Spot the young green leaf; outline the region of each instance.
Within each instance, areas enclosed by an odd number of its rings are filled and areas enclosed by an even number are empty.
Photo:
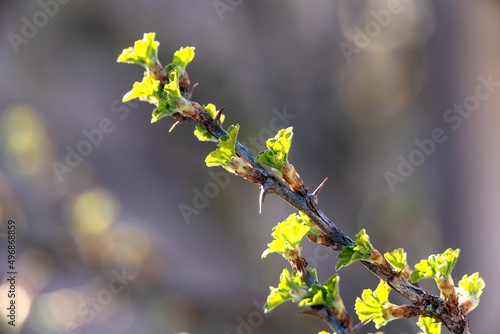
[[[269,253],[277,252],[283,255],[287,259],[294,259],[300,256],[300,250],[299,243],[306,235],[311,228],[303,223],[296,214],[292,214],[284,221],[274,227],[272,235],[275,240],[268,244],[268,248],[263,252],[262,257],[265,258]]]
[[[154,79],[146,72],[142,81],[143,82],[135,82],[132,90],[125,94],[123,98],[123,103],[133,99],[138,98],[144,101],[147,101],[154,104],[158,104],[161,100],[165,98],[162,92],[161,85],[159,81]]]
[[[441,323],[437,322],[432,318],[428,317],[423,317],[421,315],[417,324],[424,332],[419,332],[419,334],[440,334],[441,332]]]
[[[186,67],[193,59],[195,55],[195,48],[193,47],[181,47],[179,50],[174,53],[173,61],[172,64],[180,67],[185,71]]]
[[[339,294],[339,278],[337,274],[335,274],[322,286],[317,284],[313,284],[311,288],[301,301],[299,302],[299,306],[307,306],[322,305],[326,305],[337,310],[337,314],[344,313],[345,309],[343,302]]]
[[[464,304],[468,309],[470,311],[476,308],[479,303],[481,295],[485,286],[485,283],[483,279],[479,277],[477,272],[470,276],[466,275],[465,274],[458,284],[457,295],[458,295],[460,304]]]
[[[415,282],[423,278],[433,278],[439,283],[446,279],[447,280],[451,279],[450,275],[456,263],[457,259],[459,255],[459,249],[455,250],[449,249],[442,254],[437,255],[433,254],[429,256],[428,260],[423,260],[419,263],[415,265],[416,270],[411,273],[411,278],[413,282]]]
[[[326,236],[317,225],[313,223],[309,217],[301,211],[300,212],[300,216],[297,216],[297,221],[298,221],[305,225],[310,227],[309,231],[307,232],[307,236],[310,241],[321,244],[324,244]]]
[[[337,255],[339,260],[336,266],[336,270],[349,265],[357,261],[364,260],[373,263],[381,263],[382,258],[378,252],[374,250],[369,240],[369,237],[366,233],[365,229],[362,229],[359,233],[355,235],[355,241],[353,246],[347,246],[342,249],[342,252]],[[376,257],[373,256],[374,253],[379,255]]]
[[[228,134],[224,136],[219,139],[218,148],[210,153],[205,160],[208,167],[217,166],[229,167],[233,158],[237,158],[235,151],[236,140],[238,133],[239,129],[239,125],[231,125],[228,130]]]
[[[159,102],[157,108],[153,111],[151,123],[153,123],[166,116],[168,116],[174,113],[183,113],[187,111],[191,111],[193,108],[191,104],[185,99],[182,96],[179,89],[178,76],[178,70],[174,70],[169,73],[169,83],[164,86],[162,98]]]
[[[135,42],[134,47],[130,47],[123,50],[117,60],[119,62],[132,63],[140,65],[148,69],[154,70],[155,66],[158,62],[157,53],[159,42],[154,41],[155,33],[145,33],[143,39]]]
[[[256,161],[272,167],[276,174],[282,177],[281,169],[285,164],[288,165],[288,153],[290,148],[293,135],[293,127],[288,127],[290,128],[280,130],[277,135],[273,138],[267,140],[266,144],[268,149],[259,153],[256,158]]]
[[[398,248],[391,253],[387,253],[386,252],[385,257],[396,269],[404,271],[407,267],[406,253],[402,248]]]
[[[290,299],[291,299],[291,297],[288,291],[280,291],[279,289],[272,287],[270,287],[270,293],[267,298],[267,300],[264,306],[264,310],[266,314],[267,313],[282,303]]]
[[[173,113],[168,107],[168,103],[166,100],[162,100],[158,105],[158,107],[153,110],[151,123],[154,123],[160,119],[164,117],[168,116]]]
[[[205,130],[202,128],[196,125],[196,128],[194,132],[195,136],[201,141],[211,141],[218,142],[218,139],[214,137]],[[202,107],[211,115],[211,116],[214,120],[215,119],[217,115],[217,111],[215,105],[211,104]],[[221,124],[224,122],[225,116],[223,113],[220,118]]]
[[[278,288],[270,287],[270,295],[268,296],[266,304],[264,305],[264,309],[265,313],[267,313],[283,302],[290,299],[295,302],[300,301],[307,292],[308,288],[305,282],[301,279],[300,275],[296,272],[289,273],[289,271],[285,268],[280,276],[280,282]]]
[[[401,248],[398,248],[391,253],[387,253],[386,252],[385,257],[389,263],[391,263],[398,271],[399,269],[401,276],[407,280],[407,281],[411,281],[411,277],[410,275],[412,271],[408,265],[407,262],[406,252]]]
[[[177,69],[170,72],[169,73],[169,83],[165,85],[164,89],[167,93],[171,95],[171,97],[175,99],[179,98],[183,98],[182,97],[179,86],[179,74]]]
[[[377,329],[386,324],[390,321],[395,319],[390,312],[385,312],[391,307],[396,306],[388,301],[388,296],[391,289],[385,282],[381,281],[374,292],[370,289],[365,289],[362,294],[362,299],[357,298],[355,304],[355,309],[358,316],[361,321],[374,321]]]
[[[423,278],[434,278],[441,293],[441,297],[448,301],[455,302],[457,297],[451,273],[456,263],[459,254],[459,250],[448,249],[443,254],[433,255],[429,256],[428,260],[423,260],[419,263],[415,265],[416,270],[411,273],[411,280],[415,282]]]

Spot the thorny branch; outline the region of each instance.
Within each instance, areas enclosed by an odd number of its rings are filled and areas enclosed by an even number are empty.
[[[252,168],[251,173],[245,176],[249,181],[259,184],[261,188],[260,205],[262,206],[266,194],[273,193],[281,198],[295,208],[308,216],[321,230],[326,236],[328,245],[339,251],[344,247],[353,245],[354,241],[335,225],[318,207],[317,191],[311,194],[295,192],[277,176],[271,173],[254,159],[248,148],[236,141],[235,151],[237,155],[248,163]],[[452,303],[446,302],[438,296],[430,294],[421,289],[417,284],[409,282],[386,261],[381,265],[364,261],[360,261],[366,268],[411,302],[415,311],[410,316],[420,316],[431,317],[443,323],[452,334],[472,334],[468,324],[468,319],[462,309]],[[217,139],[228,134],[221,126],[220,117],[222,109],[214,120],[207,111],[200,106],[193,117],[188,117],[175,112],[171,116],[175,118],[177,123],[189,122],[201,127]],[[317,310],[329,324],[331,328],[340,334],[354,333],[356,330],[336,319],[328,308],[324,307]],[[190,100],[192,92],[186,72],[185,83],[180,85],[182,95],[185,99]],[[151,74],[164,85],[168,83],[163,67]],[[309,271],[302,269],[301,274],[303,275]],[[311,279],[304,277],[306,282]]]

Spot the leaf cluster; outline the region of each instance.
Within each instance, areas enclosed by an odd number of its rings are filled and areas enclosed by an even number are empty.
[[[355,303],[355,309],[357,314],[361,321],[367,321],[374,320],[377,329],[385,325],[390,321],[396,319],[391,313],[387,312],[390,309],[389,306],[395,306],[387,300],[391,289],[385,282],[381,281],[374,292],[370,289],[364,289],[361,299],[358,297]]]
[[[268,248],[263,252],[262,257],[265,258],[269,253],[277,252],[284,256],[286,259],[291,260],[301,256],[301,249],[299,245],[300,241],[306,236],[310,229],[310,227],[301,216],[297,216],[296,214],[292,214],[285,220],[274,227],[272,235],[274,239],[271,243],[268,244]]]
[[[273,170],[278,176],[282,177],[282,171],[283,166],[289,165],[288,158],[288,153],[290,149],[293,136],[293,127],[288,127],[290,128],[283,129],[278,132],[274,138],[271,138],[266,141],[267,150],[261,151],[257,156],[255,160],[266,165],[270,166]]]
[[[341,253],[339,253],[337,257],[340,259],[336,266],[336,271],[355,262],[361,260],[373,263],[381,263],[381,257],[377,255],[378,256],[373,256],[374,254],[378,254],[370,242],[369,237],[366,233],[365,229],[362,229],[359,233],[355,235],[355,241],[352,246],[347,246],[343,248]]]
[[[193,113],[195,107],[186,99],[182,96],[180,86],[180,76],[184,75],[186,66],[191,62],[194,57],[194,47],[181,48],[175,52],[172,63],[167,66],[168,72],[167,76],[168,82],[163,84],[156,74],[159,68],[163,69],[157,55],[159,43],[154,40],[156,34],[152,33],[145,33],[143,39],[135,42],[134,47],[125,48],[118,58],[117,62],[122,62],[136,64],[142,66],[146,69],[142,82],[138,82],[134,83],[132,90],[125,94],[123,101],[125,102],[136,98],[156,105],[158,107],[153,111],[151,123],[153,123],[166,116],[176,113]]]

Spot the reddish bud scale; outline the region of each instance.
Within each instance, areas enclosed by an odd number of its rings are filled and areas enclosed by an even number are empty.
[[[340,297],[336,297],[335,301],[335,305],[336,303],[337,307],[332,307],[331,310],[333,314],[337,319],[342,320],[346,315],[348,320],[348,316],[345,310],[345,308],[342,300]]]
[[[246,173],[245,175],[239,175],[242,176],[251,182],[254,183],[260,184],[264,184],[266,178],[259,170],[255,169],[252,167],[245,167]]]
[[[393,318],[411,318],[415,316],[416,316],[416,311],[415,307],[408,305],[403,305],[399,306],[395,305],[388,305],[386,312],[386,314],[390,315]]]
[[[450,277],[450,279],[446,279],[440,282],[438,285],[440,291],[444,300],[450,302],[454,304],[458,304],[458,297],[457,297],[453,281]]]
[[[164,86],[168,81],[168,75],[167,73],[161,64],[157,63],[155,64],[155,68],[156,69],[152,70],[148,68],[147,70],[148,74],[154,78],[156,80],[160,81],[161,85]]]
[[[311,234],[307,235],[307,238],[311,241],[315,243],[317,243],[327,247],[333,246],[334,244],[332,240],[328,236],[323,233],[321,235],[313,234]]]
[[[370,257],[370,262],[375,263],[380,265],[385,266],[387,265],[387,261],[385,259],[377,250],[373,248]]]
[[[306,269],[307,263],[305,259],[300,256],[300,250],[296,250],[292,255],[296,255],[291,259],[289,260],[293,269],[301,273],[305,273],[309,274]]]
[[[224,167],[229,171],[234,173],[239,176],[243,177],[253,183],[264,184],[266,178],[259,170],[255,169],[250,165],[246,162],[240,158],[233,158],[231,162],[229,167]]]
[[[181,114],[185,116],[204,123],[208,122],[212,119],[210,115],[206,110],[201,107],[201,105],[195,102],[184,99],[179,99],[176,103],[175,107]]]
[[[350,328],[350,320],[351,320],[347,312],[346,311],[339,308],[337,308],[333,307],[329,309],[334,316],[344,328]]]
[[[460,304],[460,308],[461,312],[463,315],[467,315],[470,310],[473,306],[472,302],[469,300],[467,300]]]
[[[291,165],[284,165],[281,169],[281,173],[283,174],[283,178],[290,186],[293,191],[303,196],[307,195],[307,189],[304,184],[299,175],[296,171],[293,165],[289,164]]]
[[[293,258],[301,257],[300,256],[300,249],[294,248],[296,249],[292,249],[289,251],[289,255]]]
[[[179,88],[181,92],[181,93],[184,97],[184,94],[188,94],[190,90],[190,79],[187,72],[185,71],[183,71],[183,75],[182,73],[179,77]]]

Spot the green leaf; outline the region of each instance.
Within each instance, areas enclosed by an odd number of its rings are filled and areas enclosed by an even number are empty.
[[[473,310],[479,303],[485,284],[484,279],[480,278],[477,272],[470,276],[466,275],[465,274],[458,284],[457,294],[459,298],[460,303],[470,302],[470,306],[469,311]]]
[[[192,108],[190,102],[183,98],[181,94],[179,89],[178,76],[178,70],[175,70],[169,73],[169,83],[164,86],[163,94],[157,108],[153,111],[151,123],[153,123],[166,116],[168,116],[174,113],[182,113],[187,110],[191,110]]]
[[[355,235],[355,239],[357,250],[363,254],[369,254],[371,255],[373,247],[372,246],[369,240],[369,236],[366,233],[365,229],[362,229],[359,233]]]
[[[263,253],[261,257],[264,258],[266,258],[268,254],[275,252],[280,253],[281,253],[285,252],[286,248],[285,247],[285,241],[281,239],[276,239],[267,245],[268,247]]]
[[[142,81],[143,82],[135,82],[132,90],[125,94],[123,98],[123,103],[133,99],[138,98],[145,101],[155,104],[159,103],[160,100],[164,99],[162,92],[161,85],[159,81],[154,79],[146,72]]]
[[[160,42],[154,41],[155,33],[145,33],[143,39],[135,42],[134,47],[130,47],[123,50],[117,60],[119,62],[132,63],[140,65],[150,69],[154,71],[156,63],[158,63],[157,50]]]
[[[406,252],[404,252],[403,248],[398,248],[391,253],[387,253],[386,252],[385,257],[395,268],[399,270],[404,271],[406,270],[408,266],[406,258]]]
[[[390,287],[385,282],[381,281],[374,292],[370,289],[365,289],[362,294],[362,300],[358,297],[355,303],[355,309],[358,316],[361,321],[372,320],[375,322],[377,329],[394,319],[390,313],[389,315],[386,311],[390,306],[394,306],[393,304],[388,302],[388,296],[390,291]]]
[[[179,86],[179,75],[178,70],[172,70],[169,74],[169,83],[165,85],[164,89],[167,93],[172,95],[172,98],[179,97],[183,98],[182,97]]]
[[[291,297],[289,293],[285,291],[280,291],[279,289],[272,287],[270,287],[270,293],[264,306],[264,310],[266,314],[276,307],[287,300],[291,299]]]
[[[441,323],[437,322],[432,318],[428,317],[423,317],[421,315],[417,324],[424,332],[419,332],[419,334],[440,334],[441,332]]]
[[[289,246],[293,248],[297,247],[299,243],[303,238],[309,230],[309,227],[297,222],[297,218],[295,214],[288,217],[285,221],[279,224],[274,228],[273,237],[283,239]]]
[[[195,47],[181,47],[179,50],[174,53],[173,61],[172,64],[180,67],[185,71],[186,67],[193,59],[195,55]]]
[[[335,308],[339,310],[339,313],[341,313],[345,310],[343,302],[339,294],[339,277],[335,274],[322,286],[317,284],[313,284],[311,288],[303,299],[299,302],[299,306],[304,306],[325,305],[331,308]]]
[[[167,101],[163,100],[158,104],[158,106],[157,108],[153,110],[151,123],[154,123],[160,119],[164,117],[168,116],[173,113],[168,107],[168,105]]]
[[[292,296],[296,296],[303,293],[295,290],[299,289],[307,289],[307,285],[302,279],[299,273],[295,271],[291,273],[285,268],[280,277],[280,283],[277,288],[281,289],[288,290]]]
[[[317,270],[314,268],[308,268],[308,270],[310,274],[313,281],[318,281],[317,274]]]
[[[371,262],[370,257],[372,253],[373,248],[366,233],[365,229],[362,229],[355,237],[355,241],[353,246],[347,246],[342,249],[342,252],[337,255],[339,261],[336,266],[336,270],[349,265],[359,260],[363,260]]]
[[[239,129],[239,125],[231,125],[228,130],[228,134],[224,136],[219,139],[218,147],[219,148],[209,154],[205,160],[208,167],[217,166],[229,167],[233,158],[237,158],[235,151],[236,140],[238,133]]]
[[[449,280],[451,277],[451,273],[456,263],[457,259],[459,255],[459,249],[455,250],[449,249],[442,254],[437,255],[433,254],[429,256],[428,260],[423,260],[419,263],[415,265],[416,270],[411,273],[411,280],[415,282],[423,278],[434,278],[438,284],[445,280]]]
[[[304,224],[296,214],[292,214],[284,221],[274,227],[272,235],[275,240],[267,245],[268,247],[261,256],[264,258],[269,254],[275,252],[282,254],[285,258],[290,259],[297,258],[300,254],[299,242],[305,237],[310,229],[310,227]]]
[[[272,167],[277,174],[282,178],[281,169],[285,164],[288,165],[288,153],[290,148],[293,135],[293,127],[288,127],[290,128],[280,130],[277,135],[273,138],[267,140],[266,144],[268,149],[259,153],[256,158],[256,161]]]
[[[287,300],[291,300],[296,302],[300,301],[307,292],[308,288],[305,282],[301,279],[300,275],[296,271],[291,274],[285,268],[280,276],[280,282],[278,288],[270,287],[270,295],[268,296],[266,304],[264,305],[264,309],[265,313],[267,313],[283,302]]]
[[[201,141],[211,141],[218,142],[218,139],[209,134],[207,131],[200,127],[196,125],[196,129],[194,132],[195,136]],[[211,115],[211,116],[214,120],[215,119],[217,115],[217,111],[215,105],[211,104],[202,107]],[[220,118],[221,124],[224,122],[225,117],[224,113]]]

